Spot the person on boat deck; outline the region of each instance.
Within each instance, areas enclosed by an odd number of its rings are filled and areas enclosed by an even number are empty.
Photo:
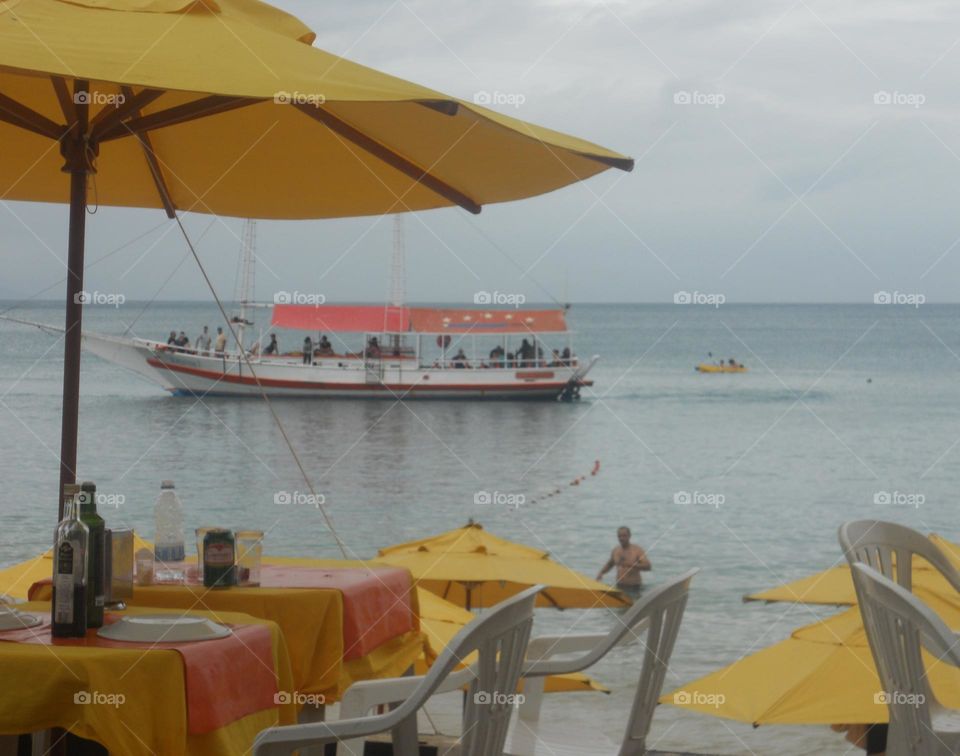
[[[561,356],[561,364],[568,366],[572,364],[572,357],[570,348],[567,347],[563,349]]]
[[[518,359],[522,361],[522,363],[529,363],[535,358],[535,348],[529,343],[527,339],[523,339],[517,354]]]
[[[461,369],[470,367],[465,354],[462,348],[460,348],[457,353],[452,359],[452,364],[454,368]]]
[[[506,366],[512,368],[516,367],[516,357],[514,353],[507,353],[507,359]]]
[[[552,349],[552,359],[549,366],[552,367],[557,367],[562,365],[560,352],[556,349]]]
[[[309,335],[304,338],[302,354],[304,364],[312,364],[313,348],[313,343],[311,338]]]
[[[222,327],[217,327],[217,335],[215,341],[215,351],[218,355],[222,354],[225,350],[226,346],[226,337],[223,331]]]
[[[263,354],[268,355],[274,355],[279,353],[279,346],[276,334],[270,333],[270,341],[267,346],[263,351]]]
[[[501,345],[496,345],[491,351],[489,355],[492,367],[503,367],[503,360],[505,352]]]
[[[178,336],[176,342],[177,346],[185,349],[189,348],[190,344],[189,340],[184,331],[181,331]]]
[[[601,581],[603,576],[615,566],[617,569],[615,587],[630,593],[638,593],[642,586],[642,579],[641,572],[651,570],[651,564],[643,549],[630,541],[631,532],[628,526],[621,526],[617,531],[619,545],[612,550],[611,557],[597,575],[597,580]]]
[[[377,337],[371,337],[368,342],[366,351],[368,356],[379,357],[381,353],[379,342]]]
[[[169,336],[167,340],[167,345],[176,346],[177,344],[177,336],[175,331],[171,331]]]
[[[315,356],[329,355],[333,355],[333,348],[326,336],[321,334],[319,338],[318,344],[314,352]]]
[[[212,340],[210,335],[208,326],[205,325],[201,334],[197,338],[195,342],[195,346],[198,351],[205,352],[209,352],[211,346]]]

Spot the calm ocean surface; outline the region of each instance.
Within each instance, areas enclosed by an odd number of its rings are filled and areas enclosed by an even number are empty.
[[[666,690],[781,639],[830,610],[742,604],[741,595],[832,566],[840,557],[835,532],[843,520],[877,516],[960,540],[956,509],[960,487],[960,306],[726,305],[577,305],[570,314],[578,355],[600,354],[593,392],[574,404],[285,400],[274,404],[353,556],[372,557],[379,547],[460,526],[472,517],[497,534],[551,551],[555,558],[592,576],[607,558],[619,524],[628,524],[653,561],[652,584],[699,565]],[[122,494],[123,504],[102,512],[112,526],[128,525],[152,537],[152,507],[161,479],[174,478],[190,526],[217,524],[266,530],[268,553],[337,557],[336,547],[316,508],[275,504],[275,492],[305,489],[262,400],[173,398],[146,381],[85,354],[81,401],[80,478],[95,480],[102,493]],[[62,343],[36,329],[0,322],[0,565],[25,559],[50,546],[55,517]],[[723,753],[787,754],[846,753],[847,743],[823,727],[753,727],[660,706],[648,746]],[[563,695],[550,698],[542,715],[607,730],[619,741],[638,671],[636,648],[616,650],[591,672],[615,693]],[[215,306],[160,303],[137,320],[134,333],[156,339],[183,328],[192,339],[204,324],[218,325]],[[598,631],[611,626],[605,612],[538,612],[538,631]],[[85,329],[119,334],[143,305],[86,307]],[[709,352],[746,363],[746,375],[698,375],[692,369]],[[62,325],[62,305],[50,303],[16,309],[12,316]],[[480,490],[524,495],[519,507],[474,502]],[[284,349],[299,345],[299,335],[280,334]],[[586,482],[574,488],[570,479],[586,474]]]

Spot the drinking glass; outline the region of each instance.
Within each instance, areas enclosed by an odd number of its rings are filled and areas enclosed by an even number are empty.
[[[237,554],[237,584],[243,586],[260,586],[263,532],[258,530],[238,531],[235,535]]]

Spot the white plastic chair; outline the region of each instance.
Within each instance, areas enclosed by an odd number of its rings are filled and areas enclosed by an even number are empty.
[[[533,659],[524,667],[525,690],[538,678],[581,671],[590,667],[606,655],[616,644],[646,628],[645,650],[633,703],[623,740],[617,753],[621,756],[637,756],[646,752],[646,740],[686,605],[691,580],[700,570],[692,569],[671,581],[650,590],[619,618],[617,625],[585,654],[570,660]],[[602,752],[597,746],[598,738],[595,732],[586,733],[592,746],[559,741],[551,742],[549,730],[534,730],[529,723],[533,718],[528,711],[511,730],[507,745],[507,753],[581,754]]]
[[[893,756],[943,756],[960,752],[960,711],[943,707],[932,694],[920,649],[925,648],[936,657],[936,663],[945,663],[960,668],[960,650],[957,637],[930,608],[907,590],[863,563],[856,563],[851,566],[860,601],[860,606],[871,649],[883,687],[890,718],[887,752]]]
[[[391,703],[402,701],[392,710],[384,714],[266,729],[258,735],[254,745],[254,756],[273,756],[289,754],[298,749],[362,738],[391,730],[395,756],[418,756],[417,713],[424,704],[444,683],[461,659],[477,650],[478,661],[466,671],[469,677],[469,692],[465,702],[461,752],[470,756],[501,756],[512,709],[512,699],[517,687],[532,625],[536,595],[543,589],[542,584],[526,590],[499,604],[461,630],[439,656],[428,673],[406,697],[391,699]],[[362,754],[362,748],[354,754]]]
[[[912,577],[913,555],[920,556],[938,570],[956,591],[960,592],[960,574],[943,552],[931,541],[921,533],[900,524],[874,520],[859,520],[841,525],[838,536],[840,544],[849,563],[861,562],[875,569],[907,590],[912,592]]]

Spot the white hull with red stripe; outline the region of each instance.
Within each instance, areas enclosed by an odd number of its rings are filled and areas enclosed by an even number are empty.
[[[251,358],[249,364],[238,354],[201,354],[169,348],[163,343],[137,339],[133,340],[84,333],[84,347],[102,358],[133,371],[175,394],[239,396],[258,396],[262,391],[272,396],[406,399],[421,398],[520,399],[550,400],[559,398],[569,388],[593,385],[586,377],[597,358],[580,365],[547,366],[533,365],[514,368],[485,368],[423,367],[411,358],[364,359],[353,356],[316,357],[311,364],[304,364],[299,354]]]

